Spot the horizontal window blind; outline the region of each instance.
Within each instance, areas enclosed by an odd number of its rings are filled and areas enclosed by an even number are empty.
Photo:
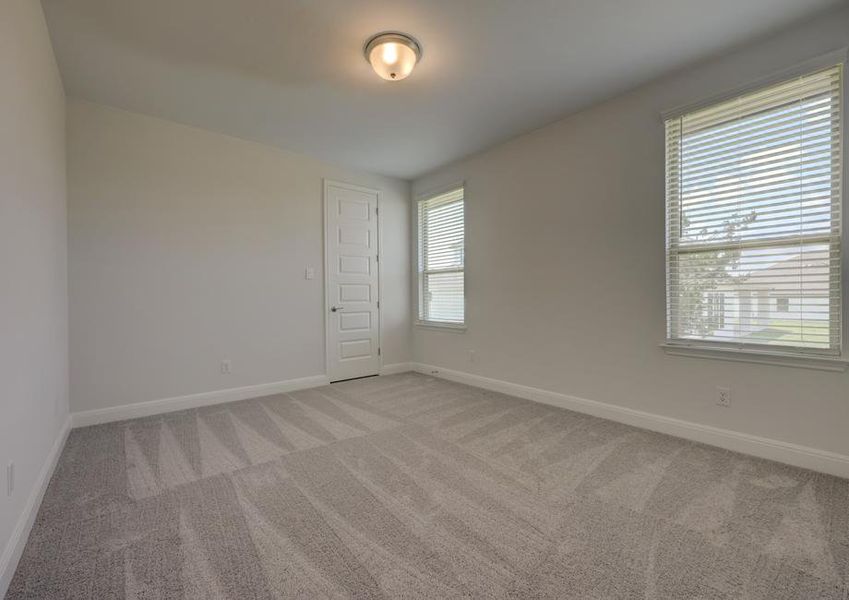
[[[460,188],[418,202],[419,284],[419,321],[460,325],[464,324],[464,189]]]
[[[769,348],[802,353],[839,354],[841,330],[841,148],[842,64],[752,92],[666,121],[667,265],[667,335],[670,342]]]

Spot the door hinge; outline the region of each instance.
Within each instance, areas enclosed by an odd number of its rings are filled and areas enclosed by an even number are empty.
[[[379,255],[376,255],[375,258],[376,258],[376,262],[380,263],[379,262]]]
[[[378,300],[376,304],[378,309],[380,308],[380,303]]]
[[[379,215],[379,207],[376,207],[375,210],[375,214],[378,215]]]
[[[381,350],[382,349],[378,348],[378,352],[377,353],[379,357],[381,354]]]

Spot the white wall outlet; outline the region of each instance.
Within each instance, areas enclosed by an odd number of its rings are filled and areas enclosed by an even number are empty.
[[[470,363],[475,363],[476,361],[476,351],[472,349],[468,350],[468,359]]]
[[[229,360],[221,360],[220,370],[222,374],[231,374],[231,361]]]
[[[14,476],[14,461],[9,461],[6,471],[7,492],[7,496],[11,496],[14,490],[14,485],[15,481]]]
[[[305,278],[306,280],[310,280],[314,279],[315,275],[315,269],[312,267],[306,267],[305,270]]]
[[[731,392],[730,388],[724,387],[716,387],[716,404],[723,407],[729,407],[731,403]]]

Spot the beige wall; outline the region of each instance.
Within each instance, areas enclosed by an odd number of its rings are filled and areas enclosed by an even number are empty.
[[[25,507],[68,412],[67,383],[67,268],[64,94],[39,2],[28,0],[3,0],[0,4],[0,483],[0,598],[4,595],[11,572],[6,570],[16,558],[10,542],[16,526],[21,526],[26,519]],[[11,460],[15,462],[15,484],[12,496],[6,495],[6,467]]]
[[[210,132],[79,101],[69,101],[69,224],[71,399],[74,412],[324,374],[324,353],[322,177],[380,189],[383,232],[381,259],[384,364],[409,361],[409,184],[403,181],[339,169],[310,158]],[[220,361],[232,361],[232,374],[220,374]],[[315,267],[315,280],[305,280],[304,268]]]
[[[849,454],[849,374],[668,356],[657,346],[665,338],[664,259],[664,153],[661,111],[715,95],[849,44],[849,8],[819,20],[650,85],[435,172],[414,182],[414,195],[457,180],[465,180],[467,203],[467,333],[461,334],[414,328],[414,361],[746,433]],[[732,388],[732,407],[725,409],[714,405],[716,385]],[[476,351],[473,363],[467,351]]]

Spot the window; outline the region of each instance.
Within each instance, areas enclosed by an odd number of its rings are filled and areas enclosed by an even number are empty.
[[[667,343],[810,354],[839,354],[841,330],[840,232],[841,190],[841,64],[796,78],[666,120],[667,250]]]
[[[707,294],[707,319],[713,329],[722,329],[725,325],[725,295],[721,292],[713,292]]]
[[[419,295],[418,319],[420,323],[462,327],[465,319],[464,274],[464,192],[463,187],[418,201],[418,285]]]

